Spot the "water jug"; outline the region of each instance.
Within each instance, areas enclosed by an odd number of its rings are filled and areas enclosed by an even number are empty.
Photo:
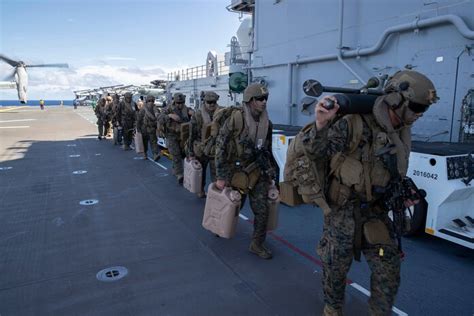
[[[202,165],[198,160],[194,159],[187,159],[187,157],[184,161],[184,177],[183,186],[189,191],[193,193],[199,193],[203,191],[202,184]]]
[[[278,188],[274,185],[272,185],[269,187],[267,203],[269,212],[269,216],[268,220],[267,229],[269,231],[274,230],[277,228],[278,222],[278,208],[280,201]]]
[[[238,219],[239,209],[240,211],[241,196],[239,192],[229,187],[225,187],[223,190],[219,190],[214,183],[209,185],[202,224],[204,228],[224,238],[232,238],[235,234],[236,226]]]

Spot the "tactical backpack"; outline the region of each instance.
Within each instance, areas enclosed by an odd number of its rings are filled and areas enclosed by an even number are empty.
[[[234,121],[234,125],[237,131],[236,136],[240,135],[244,127],[244,119],[242,113],[242,108],[235,106],[225,107],[217,110],[212,119],[210,134],[205,141],[203,147],[203,152],[206,156],[211,157],[215,157],[215,147],[216,141],[219,131],[226,121],[232,116]]]
[[[321,208],[327,215],[330,211],[326,196],[327,194],[329,177],[338,166],[330,165],[332,156],[327,158],[318,160],[312,160],[306,151],[303,142],[304,135],[312,128],[316,128],[314,122],[305,126],[297,135],[289,145],[284,170],[284,179],[297,189],[298,193],[302,196],[303,202],[307,204],[315,204]],[[356,150],[362,136],[363,126],[362,118],[358,113],[344,116],[349,126],[349,131],[352,131],[350,138],[349,152]],[[332,121],[329,125],[333,125],[340,117]]]

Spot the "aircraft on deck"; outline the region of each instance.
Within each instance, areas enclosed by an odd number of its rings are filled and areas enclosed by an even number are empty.
[[[13,72],[3,80],[7,81],[0,81],[0,89],[17,89],[19,101],[23,104],[27,103],[28,75],[26,69],[27,68],[49,67],[62,68],[67,68],[69,67],[67,63],[45,64],[27,64],[22,61],[16,61],[9,58],[5,56],[0,54],[0,59],[8,64],[14,68]]]

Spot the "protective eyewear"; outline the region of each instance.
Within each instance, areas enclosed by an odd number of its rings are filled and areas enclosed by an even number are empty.
[[[254,100],[259,101],[261,102],[266,101],[268,100],[268,96],[263,96],[259,97],[254,97]]]
[[[206,101],[207,104],[216,104],[216,101]]]
[[[408,108],[415,113],[419,114],[420,113],[424,113],[429,107],[429,105],[421,104],[410,101],[408,104]]]

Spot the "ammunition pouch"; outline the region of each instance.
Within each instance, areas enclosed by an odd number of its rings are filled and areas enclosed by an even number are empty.
[[[340,166],[340,168],[336,173],[336,177],[338,177],[344,185],[351,186],[360,184],[361,180],[364,180],[362,175],[363,171],[363,167],[362,163],[358,160],[349,156],[344,158],[344,160]]]
[[[203,154],[209,157],[214,157],[215,155],[215,149],[216,137],[214,136],[210,136],[203,145]]]
[[[328,200],[333,204],[338,205],[336,206],[341,206],[345,205],[350,198],[351,196],[351,189],[347,186],[343,184],[339,183],[339,182],[336,178],[332,178],[331,182],[329,186],[328,195]]]
[[[204,155],[204,147],[203,143],[198,141],[194,141],[193,146],[193,152],[196,157],[203,157]]]
[[[215,144],[215,137],[213,142],[207,140],[210,140],[211,132],[211,124],[204,124],[201,130],[201,140],[195,140],[193,144],[193,151],[195,156],[200,157],[208,156],[209,157],[214,157],[214,153],[215,149],[213,145]]]
[[[368,244],[375,245],[393,245],[393,241],[390,237],[389,231],[387,227],[381,220],[377,219],[373,219],[363,224],[363,234]]]
[[[204,124],[201,131],[201,140],[203,143],[211,136],[212,124]]]
[[[185,145],[189,138],[191,126],[191,123],[189,122],[185,122],[187,123],[182,123],[177,125],[178,128],[180,144],[181,148],[185,148]]]
[[[235,172],[234,173],[231,180],[231,185],[232,187],[240,190],[244,193],[248,193],[248,191],[253,189],[260,177],[260,170],[255,162],[244,168]]]
[[[318,167],[313,165],[314,163],[305,155],[295,158],[293,163],[285,165],[285,180],[290,182],[293,186],[297,187],[298,194],[301,194],[304,204],[315,204],[321,208],[326,216],[329,214],[331,210],[326,200],[325,194],[318,177],[314,172],[318,172]]]

